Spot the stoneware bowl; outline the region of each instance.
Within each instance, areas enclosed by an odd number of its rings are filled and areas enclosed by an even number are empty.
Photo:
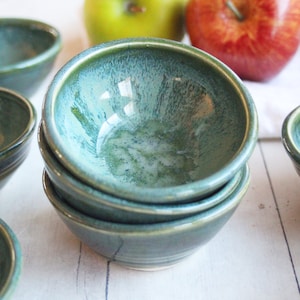
[[[294,165],[297,172],[300,176],[300,106],[294,109],[285,119],[282,126],[282,141],[285,148],[285,149]]]
[[[253,100],[238,77],[222,63],[211,56],[193,47],[169,40],[136,38],[122,40],[99,45],[84,51],[67,63],[57,74],[49,88],[43,106],[43,126],[48,143],[62,164],[83,181],[96,188],[123,198],[152,203],[169,203],[182,202],[208,195],[222,186],[246,163],[252,153],[257,137],[257,116]]]
[[[212,195],[203,199],[189,203],[169,204],[158,204],[140,203],[120,198],[95,189],[87,185],[76,178],[62,165],[58,161],[51,151],[44,137],[42,128],[39,126],[38,139],[39,146],[44,162],[46,171],[49,178],[57,193],[71,206],[85,214],[103,220],[129,224],[147,224],[174,220],[193,215],[210,208],[216,205],[227,198],[238,189],[240,189],[244,181],[244,177],[247,176],[247,167],[242,168],[234,177],[219,190]]]
[[[59,32],[52,26],[36,20],[13,18],[0,18],[0,39],[1,43],[0,52],[0,86],[12,89],[21,93],[26,97],[30,97],[35,91],[42,81],[50,71],[57,55],[61,48],[61,38]]]
[[[29,100],[23,96],[11,90],[0,88],[0,188],[3,187],[15,170],[21,165],[28,155],[33,134],[36,124],[36,113],[35,109]]]
[[[249,173],[247,168],[247,175],[243,177],[243,182],[239,188],[226,199],[219,204],[211,208],[193,216],[174,221],[151,224],[130,225],[104,221],[100,219],[92,218],[76,210],[67,204],[65,200],[56,193],[46,172],[43,173],[43,180],[45,193],[58,214],[63,221],[72,232],[85,244],[109,260],[131,268],[146,270],[153,270],[170,266],[184,259],[210,240],[216,235],[230,218],[245,194],[247,190],[249,182]]]
[[[21,271],[22,265],[22,259],[21,248],[18,240],[16,236],[9,226],[2,220],[0,218],[0,299],[3,300],[12,299],[11,297],[19,279]]]
[[[103,220],[129,224],[145,224],[175,220],[195,214],[210,208],[216,205],[227,198],[230,194],[235,192],[240,186],[247,167],[242,168],[242,170],[238,171],[234,177],[220,189],[210,196],[190,203],[174,204],[163,204],[141,203],[120,198],[95,189],[74,177],[56,158],[47,144],[41,127],[39,127],[38,138],[39,147],[43,158],[47,174],[57,193],[64,198],[67,203],[83,213],[92,217],[99,218]]]

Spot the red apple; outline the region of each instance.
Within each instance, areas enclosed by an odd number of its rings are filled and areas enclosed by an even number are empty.
[[[286,65],[296,52],[300,41],[300,0],[189,0],[186,9],[186,27],[192,45],[205,51],[213,55],[221,60],[237,73],[242,79],[256,81],[265,81],[270,79],[279,73]]]

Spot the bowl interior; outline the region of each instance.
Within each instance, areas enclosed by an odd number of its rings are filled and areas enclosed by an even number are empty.
[[[0,71],[9,68],[17,67],[20,62],[25,62],[32,59],[50,49],[56,42],[57,38],[49,26],[40,22],[32,20],[20,19],[4,19],[0,19],[0,38],[1,42],[0,53]]]
[[[19,145],[31,133],[35,126],[35,111],[33,106],[27,99],[20,95],[12,91],[0,87],[0,156],[4,154],[11,149]]]
[[[4,221],[0,219],[0,298],[3,299],[11,295],[19,278],[21,266],[21,252],[19,243],[15,235],[10,228]]]
[[[134,199],[143,195],[145,200],[153,201],[153,192],[156,196],[155,200],[176,197],[204,194],[219,187],[241,167],[241,156],[243,161],[249,153],[249,139],[255,136],[255,114],[251,98],[237,77],[221,63],[210,56],[190,47],[168,41],[138,39],[97,46],[82,53],[69,62],[58,74],[52,83],[45,100],[43,112],[45,134],[49,144],[63,164],[83,180],[100,189]],[[195,186],[189,188],[185,186],[194,182]],[[230,172],[223,170],[230,165]]]

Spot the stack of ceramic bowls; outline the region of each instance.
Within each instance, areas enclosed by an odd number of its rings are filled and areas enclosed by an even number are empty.
[[[217,234],[231,216],[246,192],[249,182],[249,170],[247,164],[257,141],[257,118],[254,102],[238,77],[222,63],[211,56],[192,47],[169,40],[136,38],[116,41],[99,45],[84,51],[72,59],[57,73],[48,90],[44,102],[38,140],[41,153],[45,163],[43,182],[46,195],[64,222],[77,237],[106,258],[128,267],[140,269],[154,269],[169,266],[185,258]]]

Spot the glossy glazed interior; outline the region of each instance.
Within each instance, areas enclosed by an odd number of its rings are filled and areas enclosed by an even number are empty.
[[[10,93],[5,90],[0,89],[0,154],[10,147],[15,146],[23,139],[27,132],[31,130],[33,114],[32,109],[28,103],[22,99],[18,98],[14,93]]]
[[[50,25],[37,20],[18,18],[0,18],[0,38],[1,42],[0,53],[0,86],[8,88],[19,92],[28,97],[34,93],[42,81],[50,71],[52,67],[56,57],[60,50],[62,45],[60,34],[57,29]]]
[[[194,197],[207,194],[224,184],[247,160],[255,142],[257,129],[255,108],[250,96],[236,76],[222,64],[206,54],[187,46],[168,41],[139,39],[121,43],[117,42],[89,49],[73,59],[57,74],[46,96],[43,112],[45,134],[50,146],[62,163],[84,181],[100,189],[135,200],[143,194],[144,200],[151,202],[154,194],[163,201],[170,199]]]
[[[0,70],[5,67],[19,63],[33,58],[43,53],[49,49],[54,45],[56,41],[55,37],[51,31],[45,31],[45,27],[41,26],[37,23],[13,22],[8,20],[5,22],[0,20],[0,38],[1,42],[0,53]]]

